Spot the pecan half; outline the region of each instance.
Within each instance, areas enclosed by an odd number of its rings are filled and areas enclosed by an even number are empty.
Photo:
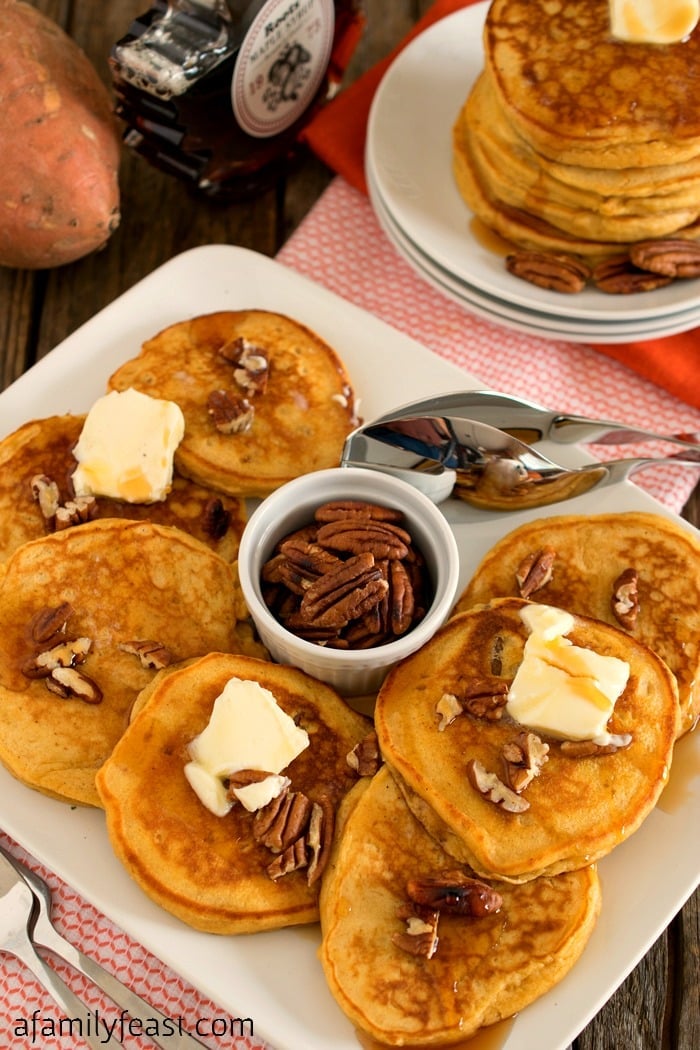
[[[351,553],[370,552],[378,559],[400,559],[406,557],[411,539],[409,534],[394,523],[350,518],[345,518],[322,524],[317,533],[318,543],[333,550]]]
[[[515,577],[520,596],[526,598],[546,585],[552,579],[554,562],[556,558],[556,551],[549,545],[540,550],[527,555],[521,562],[516,571]]]
[[[287,874],[309,866],[305,840],[301,837],[288,846],[271,864],[267,866],[266,871],[270,878],[275,881]]]
[[[448,870],[432,876],[410,879],[407,884],[407,891],[409,899],[416,904],[450,914],[479,918],[496,912],[502,907],[502,896],[486,883],[474,878],[459,870]]]
[[[61,635],[65,634],[67,623],[73,612],[71,604],[65,601],[56,606],[43,609],[32,619],[30,629],[33,640],[38,643],[49,643],[55,640]]]
[[[319,880],[326,868],[332,843],[335,821],[335,816],[332,805],[326,797],[319,802],[314,801],[306,837],[306,844],[309,857],[307,876],[307,883],[310,887]]]
[[[255,840],[275,853],[286,851],[306,830],[313,806],[307,796],[302,793],[285,790],[255,814],[253,832]]]
[[[563,293],[574,294],[582,291],[590,277],[590,270],[586,263],[576,257],[567,254],[530,250],[521,250],[507,255],[504,263],[508,272],[539,287]]]
[[[700,243],[680,238],[667,238],[669,239],[649,240],[637,243],[630,248],[630,256],[632,263],[641,269],[673,278],[692,278],[700,276]]]
[[[499,720],[502,716],[508,697],[509,686],[507,682],[499,678],[475,678],[467,681],[459,690],[459,697],[465,710],[474,717],[481,718],[491,721]]]
[[[366,518],[375,521],[381,521],[399,523],[403,517],[402,512],[398,509],[359,500],[339,500],[337,501],[330,501],[322,505],[315,511],[314,517],[317,522],[327,522],[345,519],[349,517]]]
[[[97,501],[93,495],[78,496],[57,508],[54,518],[54,528],[58,531],[93,520],[98,510]]]
[[[626,630],[634,629],[639,613],[638,572],[632,567],[626,569],[618,576],[613,585],[613,593],[611,599],[611,609],[616,619]]]
[[[313,583],[306,591],[301,603],[300,612],[310,625],[317,626],[341,627],[360,616],[379,601],[389,588],[375,564],[371,553],[363,553],[350,558],[335,570],[328,573]]]
[[[521,813],[529,809],[529,802],[523,798],[503,783],[497,775],[486,770],[484,766],[477,760],[470,760],[467,765],[467,775],[472,786],[489,801],[508,812],[516,814]]]
[[[609,294],[633,294],[653,290],[671,283],[674,278],[651,273],[636,267],[628,254],[622,254],[603,261],[594,268],[592,278],[595,285],[599,290]]]
[[[539,773],[549,757],[549,745],[541,740],[537,734],[527,731],[522,731],[515,739],[505,744],[502,753],[506,769],[506,779],[508,786],[518,794],[522,793]]]

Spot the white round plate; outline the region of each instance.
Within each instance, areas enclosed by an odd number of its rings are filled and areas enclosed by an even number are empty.
[[[482,29],[489,3],[482,2],[445,17],[420,34],[398,55],[385,74],[374,97],[368,121],[366,165],[394,221],[421,250],[444,269],[477,288],[511,303],[582,321],[644,321],[700,306],[700,279],[679,280],[666,287],[632,297],[609,296],[589,287],[573,298],[529,285],[505,271],[502,258],[477,241],[471,229],[473,216],[458,192],[452,173],[452,127],[476,77],[483,68]]]
[[[368,190],[375,214],[384,232],[397,251],[422,279],[478,316],[513,329],[542,337],[588,344],[601,343],[624,343],[639,339],[660,338],[686,331],[700,323],[700,305],[689,309],[643,322],[618,321],[578,321],[514,305],[473,287],[442,268],[420,250],[405,234],[390,215],[371,177],[368,177]]]

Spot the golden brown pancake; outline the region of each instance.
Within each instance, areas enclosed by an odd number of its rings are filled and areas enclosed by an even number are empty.
[[[470,865],[480,875],[516,882],[578,868],[602,858],[637,829],[656,802],[668,777],[679,718],[676,684],[672,674],[656,654],[620,630],[596,620],[575,615],[575,626],[566,637],[574,644],[629,663],[629,683],[617,701],[607,727],[609,734],[631,734],[629,745],[610,754],[568,755],[560,742],[542,737],[550,747],[548,759],[522,795],[529,807],[521,812],[508,811],[474,788],[468,774],[472,760],[503,779],[505,746],[517,740],[523,728],[505,713],[495,720],[464,707],[469,692],[489,693],[509,686],[521,661],[528,631],[520,615],[524,600],[511,597],[456,615],[418,652],[393,669],[378,694],[374,719],[383,757],[406,786],[405,795],[413,811],[454,857]],[[462,712],[442,729],[438,705],[446,693],[464,701]]]
[[[332,814],[342,798],[358,779],[346,758],[371,727],[367,720],[350,709],[331,688],[295,669],[240,656],[212,653],[184,668],[163,675],[150,690],[147,699],[96,778],[112,845],[119,859],[148,896],[185,923],[208,932],[226,934],[250,932],[315,921],[318,915],[319,880],[309,883],[306,865],[273,880],[267,870],[277,855],[254,837],[255,816],[238,804],[224,817],[216,816],[202,804],[185,777],[184,766],[189,760],[188,745],[208,724],[215,699],[231,677],[254,680],[271,691],[277,702],[310,735],[311,743],[287,768],[292,792],[300,792]],[[325,830],[330,842],[332,819]]]
[[[513,125],[542,153],[560,162],[613,169],[683,162],[700,154],[700,116],[688,92],[688,84],[696,81],[700,72],[700,30],[696,29],[684,42],[661,46],[627,43],[611,37],[608,0],[568,0],[565,8],[542,0],[493,0],[488,11],[483,35],[485,64],[492,84]]]
[[[35,540],[17,549],[4,564],[0,582],[0,759],[15,777],[46,794],[84,804],[100,805],[93,778],[126,728],[133,700],[157,672],[149,663],[173,662],[214,650],[237,651],[242,647],[237,633],[234,576],[231,565],[183,531],[142,522],[106,518]],[[69,648],[61,653],[61,662],[76,658],[74,686],[88,689],[90,703],[69,691],[66,697],[56,694],[55,672],[48,677],[36,677],[43,655],[60,643]],[[90,645],[83,661],[70,655],[76,647],[71,640],[85,638]],[[141,650],[156,649],[143,666]],[[65,603],[68,607],[53,618],[48,614]]]
[[[610,36],[608,0],[574,0],[563,8],[539,0],[525,5],[521,0],[495,0],[489,7],[483,33],[484,65],[454,123],[452,151],[453,169],[458,189],[476,216],[517,247],[582,255],[594,261],[640,241],[670,237],[693,239],[700,237],[700,123],[686,87],[700,75],[700,29],[680,44],[659,46],[622,42]]]
[[[412,816],[386,766],[371,781],[360,782],[343,803],[337,839],[321,892],[322,964],[332,994],[354,1025],[380,1045],[422,1047],[460,1046],[479,1029],[515,1014],[553,987],[568,972],[580,956],[595,925],[600,906],[600,889],[595,867],[515,886],[492,884],[501,896],[500,910],[477,917],[439,913],[437,949],[431,958],[410,953],[393,940],[405,933],[404,911],[409,905],[407,883],[456,871],[469,877]]]
[[[214,489],[234,495],[265,496],[285,482],[304,473],[339,465],[344,439],[355,424],[353,391],[346,371],[336,352],[306,327],[282,315],[262,310],[217,312],[172,325],[146,342],[139,355],[119,368],[110,379],[109,387],[120,391],[132,386],[146,394],[178,402],[183,412],[187,429],[174,459],[180,473]],[[233,408],[235,430],[223,433],[215,423],[225,427],[226,405]],[[235,363],[244,345],[250,349],[249,368]],[[266,362],[259,390],[252,372]],[[210,411],[212,395],[220,400],[214,414]],[[249,404],[248,425],[245,420],[244,400]]]
[[[520,595],[516,576],[525,558],[549,547],[555,552],[551,578],[531,596],[534,600],[608,622],[627,631],[632,637],[657,652],[677,678],[681,711],[681,733],[693,727],[700,713],[700,540],[693,530],[661,515],[639,512],[585,516],[567,515],[541,518],[521,526],[501,539],[483,559],[459,599],[455,610],[463,611],[496,598]],[[611,608],[616,582],[627,569],[636,570],[639,609],[633,623],[622,624]]]
[[[33,493],[32,482],[37,475],[43,475],[58,486],[62,506],[75,497],[70,477],[77,467],[73,452],[85,419],[85,415],[60,415],[28,422],[0,441],[0,561],[23,543],[54,531],[54,521],[45,517]],[[161,525],[179,527],[211,547],[223,558],[233,561],[237,556],[239,543],[245,522],[245,506],[241,500],[215,492],[175,473],[171,491],[165,500],[150,504],[137,504],[96,496],[93,518],[127,518],[131,520],[148,520]]]

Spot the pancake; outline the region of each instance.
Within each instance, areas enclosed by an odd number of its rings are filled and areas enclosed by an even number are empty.
[[[540,0],[526,4],[519,0],[492,0],[483,29],[484,66],[454,122],[452,148],[453,173],[460,194],[477,217],[518,248],[576,254],[597,262],[638,242],[668,238],[697,239],[700,235],[700,120],[686,87],[700,77],[700,28],[681,43],[661,46],[620,41],[611,36],[608,0],[575,0],[563,7]]]
[[[665,661],[677,679],[681,712],[681,733],[691,729],[700,715],[700,539],[694,531],[664,516],[639,512],[585,516],[567,515],[541,518],[523,525],[500,540],[485,556],[458,600],[455,611],[463,611],[496,598],[520,595],[516,574],[525,558],[549,547],[556,552],[551,579],[531,596],[534,600],[608,622],[627,631],[635,639],[651,648]],[[628,569],[636,570],[639,609],[634,621],[623,625],[611,609],[616,580]]]
[[[485,65],[495,91],[513,126],[541,153],[563,163],[614,169],[684,162],[700,155],[700,114],[688,94],[688,85],[696,82],[700,73],[700,29],[696,29],[682,43],[659,46],[619,41],[611,36],[608,0],[568,0],[565,9],[546,0],[493,0],[489,7],[483,34]]]
[[[471,691],[492,693],[509,688],[522,659],[528,632],[520,612],[529,603],[514,597],[454,616],[421,650],[393,669],[380,690],[375,707],[375,725],[383,757],[406,786],[405,796],[415,814],[455,858],[470,865],[479,875],[515,882],[576,869],[601,858],[632,834],[653,808],[667,780],[680,719],[675,679],[658,656],[622,631],[600,621],[577,616],[567,638],[575,645],[626,661],[630,670],[628,683],[616,703],[606,729],[617,738],[629,734],[628,744],[608,754],[567,754],[562,743],[541,735],[549,747],[548,759],[521,797],[527,806],[517,813],[497,805],[473,786],[468,773],[472,760],[502,778],[505,750],[525,728],[505,714],[488,718],[488,710],[464,710],[442,729],[438,705],[446,694],[463,700]]]
[[[177,661],[214,650],[236,651],[241,647],[236,620],[236,596],[232,566],[183,531],[146,523],[106,518],[26,543],[6,560],[0,580],[0,759],[16,778],[47,795],[98,807],[94,776],[125,729],[133,701],[154,676],[158,664]],[[48,678],[35,677],[38,657],[61,641],[76,653],[70,640],[88,638],[89,648],[84,661],[76,654],[74,687],[87,690],[89,702],[71,693],[65,698],[48,688]],[[142,663],[142,643],[155,643],[155,652]],[[49,616],[67,602],[69,610]]]
[[[134,880],[150,898],[184,922],[200,930],[221,934],[245,933],[316,921],[318,914],[319,879],[309,881],[307,866],[273,879],[266,870],[276,856],[254,836],[255,815],[237,804],[224,816],[215,816],[199,799],[185,777],[184,768],[189,759],[187,746],[208,724],[214,702],[230,678],[253,680],[271,691],[278,705],[310,734],[311,743],[285,770],[291,781],[290,791],[303,793],[313,802],[322,802],[333,814],[341,798],[358,781],[346,755],[367,735],[371,723],[350,709],[331,688],[292,668],[244,657],[213,653],[160,677],[96,779],[106,815],[107,828],[114,851]]]
[[[354,1025],[381,1046],[442,1047],[459,1045],[483,1027],[512,1016],[556,985],[580,957],[596,922],[600,906],[600,888],[595,866],[514,887],[499,883],[500,911],[478,917],[439,913],[437,949],[432,957],[411,954],[393,940],[404,933],[403,911],[409,904],[407,882],[434,877],[455,870],[455,863],[413,817],[385,766],[372,780],[357,785],[341,806],[340,829],[321,892],[321,961],[331,993]]]
[[[32,480],[42,474],[58,486],[61,506],[74,497],[71,476],[77,466],[72,450],[79,437],[85,419],[85,415],[60,415],[30,421],[0,441],[0,561],[24,543],[48,534],[54,530],[53,521],[45,517],[33,493]],[[210,547],[226,560],[235,561],[245,521],[245,507],[241,500],[215,492],[175,473],[170,493],[164,501],[148,504],[129,503],[105,497],[97,497],[90,518],[123,518],[152,521],[157,524],[181,528]]]
[[[222,311],[174,324],[144,343],[140,354],[120,367],[109,380],[110,389],[134,387],[141,392],[178,402],[183,412],[187,429],[175,455],[175,466],[181,474],[221,492],[245,496],[264,496],[294,477],[339,464],[345,438],[355,425],[354,397],[349,377],[336,352],[307,328],[285,316],[263,310]],[[246,347],[246,366],[240,365],[241,348]]]

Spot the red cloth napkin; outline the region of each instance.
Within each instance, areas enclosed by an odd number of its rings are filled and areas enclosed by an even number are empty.
[[[367,190],[364,171],[364,155],[367,121],[374,93],[386,69],[407,43],[435,21],[469,5],[475,0],[437,0],[400,44],[389,55],[341,93],[315,117],[304,132],[304,139],[316,155],[357,189],[366,194]],[[694,329],[682,334],[625,344],[595,344],[594,349],[613,358],[695,408],[700,408],[700,329]]]

